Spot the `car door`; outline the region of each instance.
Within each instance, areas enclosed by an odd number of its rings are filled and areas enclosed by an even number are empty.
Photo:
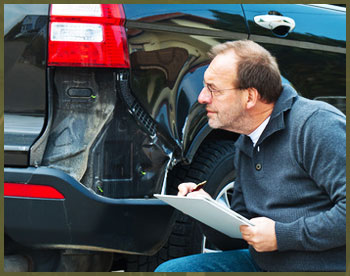
[[[294,86],[299,93],[308,98],[322,100],[333,104],[345,113],[346,73],[346,61],[345,57],[346,51],[346,9],[332,5],[274,4],[244,4],[243,8],[246,16],[250,34],[249,38],[259,43],[272,52],[276,57],[280,67],[281,73],[287,82]],[[293,29],[293,20],[296,25]]]

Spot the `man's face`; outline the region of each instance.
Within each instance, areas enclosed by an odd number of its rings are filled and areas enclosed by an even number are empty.
[[[236,56],[232,53],[220,54],[214,58],[205,72],[204,77],[204,81],[207,86],[214,90],[226,89],[220,91],[211,93],[206,86],[203,88],[198,98],[198,102],[201,104],[206,104],[207,113],[209,126],[212,128],[218,128],[241,133],[245,111],[243,103],[243,91],[230,88],[235,88],[234,85],[237,74],[236,69]]]

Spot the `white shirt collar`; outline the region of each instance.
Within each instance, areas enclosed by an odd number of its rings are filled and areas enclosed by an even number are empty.
[[[253,142],[253,146],[254,148],[256,144],[260,137],[267,125],[270,119],[270,115],[268,118],[264,120],[264,122],[260,124],[258,128],[253,131],[253,132],[248,135],[252,141]]]

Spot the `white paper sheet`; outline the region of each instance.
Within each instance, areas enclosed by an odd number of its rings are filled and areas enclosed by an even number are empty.
[[[219,203],[213,199],[203,198],[194,198],[181,196],[177,196],[154,194],[154,196],[186,214],[215,229],[225,234],[230,237],[235,238],[243,238],[239,229],[239,225],[253,225],[248,219],[235,212],[229,208]]]

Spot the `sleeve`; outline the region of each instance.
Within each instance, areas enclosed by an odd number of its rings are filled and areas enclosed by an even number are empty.
[[[345,116],[331,111],[320,110],[311,115],[303,126],[302,130],[298,136],[296,156],[298,162],[309,175],[320,189],[322,189],[327,193],[332,205],[328,210],[319,213],[313,216],[302,217],[295,221],[288,223],[284,223],[276,222],[275,226],[278,248],[279,251],[295,250],[308,251],[321,251],[346,245],[346,127]]]

